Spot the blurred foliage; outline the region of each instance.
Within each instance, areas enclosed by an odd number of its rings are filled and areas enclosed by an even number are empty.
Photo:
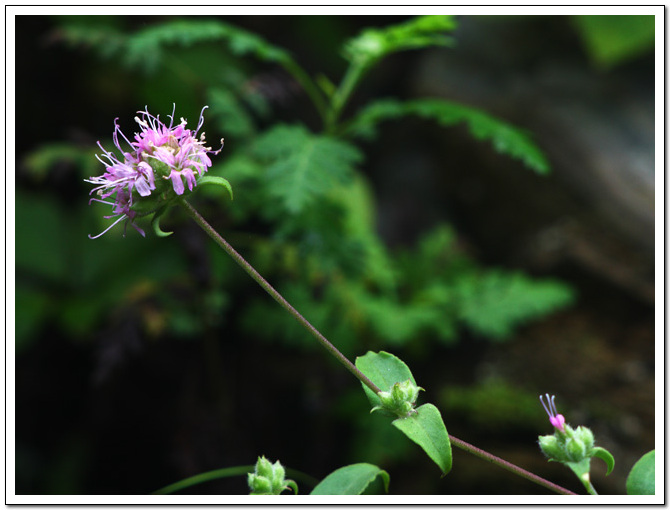
[[[576,27],[593,62],[603,68],[611,68],[634,58],[652,51],[655,43],[655,17],[651,15],[580,15],[573,18]]]
[[[538,403],[536,395],[530,395],[525,390],[516,387],[501,379],[492,377],[483,380],[471,387],[453,386],[443,389],[438,397],[438,402],[445,415],[457,416],[462,420],[487,433],[508,429],[527,430],[535,431],[543,427],[547,421],[545,415],[538,415],[537,410]]]
[[[569,288],[558,282],[535,280],[517,273],[483,268],[458,250],[454,231],[445,224],[423,234],[417,246],[393,253],[376,234],[374,194],[359,167],[364,159],[360,150],[347,139],[315,134],[301,124],[277,124],[261,131],[261,118],[271,119],[271,104],[260,94],[250,93],[245,61],[239,61],[217,81],[203,83],[211,109],[205,122],[241,138],[216,161],[209,174],[223,176],[233,183],[237,195],[231,207],[223,204],[233,222],[227,229],[240,233],[259,221],[265,225],[249,247],[249,258],[275,280],[288,299],[349,355],[368,347],[404,344],[432,339],[449,344],[455,342],[462,325],[488,339],[507,339],[521,323],[570,304],[573,297]],[[221,40],[234,56],[251,54],[265,61],[293,62],[288,53],[265,42],[259,37],[217,20],[168,20],[128,34],[111,22],[108,31],[65,17],[59,30],[60,37],[71,44],[84,45],[106,57],[117,51],[121,63],[160,76],[161,67],[180,67],[180,75],[192,77],[204,75],[195,71],[201,64],[195,57],[177,62],[166,57],[174,45],[198,49],[197,43]],[[348,134],[371,136],[380,120],[412,114],[433,118],[444,125],[466,121],[475,137],[492,139],[497,149],[523,159],[532,167],[545,173],[549,167],[542,154],[521,131],[472,108],[435,100],[420,99],[404,103],[392,100],[371,103],[348,124]],[[431,36],[432,31],[454,28],[451,18],[427,17],[388,29],[367,31],[344,46],[349,56],[370,48],[372,38],[385,48],[373,51],[376,59],[391,51],[448,42],[443,36]],[[263,295],[242,308],[241,326],[254,334],[298,345],[315,346],[297,323]],[[92,152],[62,143],[38,147],[24,162],[31,178],[42,179],[56,162],[67,162],[85,177],[92,173]],[[39,268],[45,246],[53,246],[65,222],[46,210],[37,215],[54,223],[46,232],[52,238],[31,236],[17,243],[19,258]],[[86,308],[51,310],[58,317],[83,315],[90,327],[111,302],[102,299],[108,293],[97,290],[98,300],[85,299]],[[45,302],[25,288],[19,290],[26,303],[21,312],[34,331],[45,318]],[[198,319],[162,300],[171,325],[184,334],[198,334]],[[43,268],[53,277],[64,277],[64,254],[54,253]],[[103,241],[110,260],[123,260],[115,252],[134,253],[135,247]],[[135,280],[132,273],[142,266],[119,264],[114,282]],[[86,237],[76,238],[70,231],[69,249],[86,252],[94,248]],[[21,204],[18,211],[48,209],[48,202]],[[163,280],[181,273],[177,265],[155,275]],[[59,303],[60,307],[83,306],[80,298]],[[163,260],[173,259],[178,250],[162,248]],[[398,33],[411,33],[406,45]],[[150,243],[144,243],[142,252],[151,253]],[[160,285],[149,291],[161,297]],[[273,260],[267,265],[259,261],[269,256]],[[44,246],[31,246],[37,238]],[[80,214],[95,216],[93,209]],[[215,192],[206,195],[217,201]],[[92,278],[98,269],[90,268]]]

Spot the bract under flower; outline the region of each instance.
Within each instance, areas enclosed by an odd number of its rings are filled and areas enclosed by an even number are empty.
[[[90,238],[97,238],[121,221],[129,222],[144,236],[143,231],[134,224],[134,220],[138,213],[132,208],[138,200],[151,196],[169,200],[185,193],[184,180],[190,192],[196,186],[198,177],[203,175],[212,164],[208,154],[218,154],[222,148],[215,151],[205,145],[204,131],[198,139],[197,134],[204,122],[203,115],[206,105],[201,112],[197,127],[194,132],[186,128],[187,121],[182,118],[180,124],[174,126],[174,107],[169,126],[159,120],[159,116],[152,116],[147,110],[138,112],[141,117],[134,117],[142,131],[135,134],[133,143],[123,134],[116,118],[114,124],[113,142],[122,157],[108,151],[98,142],[103,154],[95,157],[106,166],[105,171],[101,176],[92,177],[85,181],[97,186],[90,192],[99,194],[100,198],[90,200],[113,205],[113,214],[105,218],[117,218],[112,225],[100,234]],[[130,148],[127,152],[122,149],[119,139],[119,134]],[[165,205],[157,201],[154,210]]]

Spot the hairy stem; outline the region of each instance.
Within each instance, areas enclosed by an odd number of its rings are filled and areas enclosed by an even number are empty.
[[[322,345],[356,377],[376,394],[382,391],[368,378],[335,347],[310,323],[246,261],[184,198],[178,200],[190,217],[227,253],[276,301],[307,329]],[[559,494],[576,495],[570,491],[472,445],[451,435],[450,440],[452,444],[476,456],[488,461]]]
[[[281,306],[305,327],[320,343],[358,379],[375,393],[382,391],[368,378],[332,344],[277,291],[215,230],[209,224],[191,205],[182,198],[180,202],[191,218],[227,253]]]
[[[451,435],[449,437],[452,444],[482,459],[497,465],[502,468],[505,469],[559,494],[570,495],[575,495],[577,494],[523,469],[513,464],[476,447]]]

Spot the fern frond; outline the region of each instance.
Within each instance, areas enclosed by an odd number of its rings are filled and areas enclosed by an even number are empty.
[[[440,15],[431,15],[418,17],[401,24],[391,26],[380,29],[372,28],[365,29],[361,34],[345,43],[343,51],[344,57],[349,61],[358,65],[365,67],[392,53],[405,50],[422,48],[430,46],[447,46],[452,44],[453,40],[444,33],[456,29],[456,23],[452,16]]]
[[[255,143],[253,149],[255,154],[269,164],[266,185],[272,194],[281,202],[289,213],[298,214],[317,199],[327,193],[332,186],[346,182],[351,178],[354,172],[354,165],[362,160],[362,155],[358,149],[349,143],[331,137],[310,133],[305,127],[298,125],[279,125],[260,137]]]
[[[189,47],[195,44],[210,41],[221,41],[227,43],[232,53],[239,55],[252,55],[262,60],[280,63],[291,61],[290,55],[284,50],[264,41],[261,37],[223,22],[214,20],[178,20],[152,26],[138,32],[130,37],[126,48],[125,59],[128,65],[153,68],[160,60],[165,46],[174,45],[185,47]]]
[[[396,119],[405,115],[415,115],[438,122],[442,126],[447,127],[466,122],[473,137],[482,140],[490,140],[497,151],[521,160],[530,168],[540,174],[547,174],[550,170],[549,163],[541,150],[526,132],[506,122],[496,118],[478,109],[453,102],[439,99],[419,99],[406,102],[402,102],[390,99],[377,101],[364,108],[347,126],[346,134],[366,138],[375,137],[377,125],[383,121]]]
[[[574,292],[566,284],[550,280],[534,280],[520,273],[507,273],[499,271],[491,271],[479,275],[471,274],[461,277],[455,284],[454,290],[458,311],[458,317],[472,330],[493,339],[503,340],[513,332],[514,328],[530,320],[565,307],[574,301]]]

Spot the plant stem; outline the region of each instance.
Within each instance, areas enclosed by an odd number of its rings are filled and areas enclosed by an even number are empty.
[[[327,111],[327,107],[322,94],[314,82],[309,76],[296,62],[291,59],[282,61],[285,69],[296,79],[306,92],[312,101],[323,121],[326,122]]]
[[[243,476],[250,472],[254,472],[255,465],[245,465],[219,469],[198,474],[188,478],[178,481],[154,492],[153,495],[158,495],[171,494],[175,492],[192,486],[198,484],[217,479],[236,476]],[[315,487],[319,481],[304,473],[285,467],[287,475],[298,480],[311,487]]]
[[[331,108],[328,115],[326,126],[326,131],[331,131],[334,127],[347,101],[355,86],[360,79],[366,67],[364,65],[353,63],[347,70],[345,75],[340,85],[337,90],[333,95]]]
[[[376,385],[359,370],[306,319],[278,292],[203,218],[187,201],[182,198],[179,201],[191,218],[227,253],[281,306],[305,327],[322,345],[356,377],[376,394],[382,391]]]
[[[589,495],[598,495],[598,494],[594,487],[590,481],[591,480],[585,481],[583,479],[583,483]]]
[[[179,202],[193,220],[227,253],[272,297],[297,320],[334,356],[356,377],[376,394],[382,391],[359,370],[309,322],[250,265],[185,199],[180,198]],[[499,466],[548,489],[560,494],[575,495],[575,493],[570,491],[472,445],[451,435],[450,440],[452,444],[472,454]]]
[[[575,495],[577,494],[553,483],[521,468],[513,464],[476,447],[451,435],[449,437],[452,444],[472,454],[501,467],[548,489],[559,494],[570,495]]]

